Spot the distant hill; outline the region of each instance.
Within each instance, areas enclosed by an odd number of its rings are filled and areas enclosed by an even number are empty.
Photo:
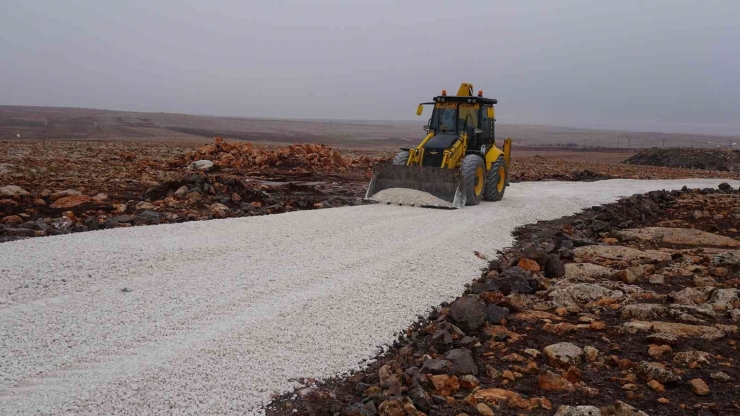
[[[334,146],[391,148],[414,145],[425,135],[421,127],[427,119],[414,121],[352,120],[304,120],[248,118],[192,115],[171,113],[149,113],[73,108],[0,106],[0,139],[12,139],[20,135],[22,139],[66,139],[208,141],[215,136],[236,139],[278,143],[319,142]],[[657,146],[712,147],[729,146],[732,141],[729,137],[601,130],[545,126],[515,125],[498,124],[496,128],[497,137],[513,137],[517,145],[567,147],[643,148]]]

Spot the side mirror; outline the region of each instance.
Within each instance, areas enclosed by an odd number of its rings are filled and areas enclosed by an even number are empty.
[[[417,109],[417,116],[421,116],[423,112],[423,105],[421,104],[420,103]]]
[[[493,106],[489,106],[488,108],[487,106],[487,118],[492,119],[496,118],[495,117],[495,112]]]
[[[430,127],[429,125],[425,125],[423,128],[425,132],[429,132],[430,131]]]

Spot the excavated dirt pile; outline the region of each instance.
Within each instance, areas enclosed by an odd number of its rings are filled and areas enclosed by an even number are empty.
[[[616,203],[593,208],[574,216],[522,227],[516,230],[516,246],[501,253],[455,302],[442,304],[402,334],[391,350],[360,372],[325,382],[308,379],[300,380],[307,386],[293,394],[275,400],[267,415],[351,415],[355,416],[492,415],[604,416],[609,415],[740,415],[740,370],[737,363],[740,272],[740,192],[723,183],[719,189],[659,191],[622,199]]]
[[[683,168],[732,172],[740,172],[740,150],[716,149],[690,148],[652,148],[643,151],[625,160],[625,164],[639,165],[660,166],[676,168]]]

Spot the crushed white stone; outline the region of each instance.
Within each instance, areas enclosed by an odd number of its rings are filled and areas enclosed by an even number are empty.
[[[425,311],[459,294],[486,263],[474,256],[474,250],[490,255],[512,243],[511,231],[519,225],[556,218],[624,196],[659,189],[717,186],[722,180],[643,181],[611,180],[595,182],[548,182],[512,184],[503,201],[455,210],[412,209],[389,205],[371,205],[295,212],[277,215],[106,230],[4,243],[0,244],[0,410],[1,415],[50,414],[261,414],[273,394],[291,391],[304,376],[324,379],[357,369]]]
[[[416,206],[428,205],[441,206],[453,206],[450,202],[440,199],[429,193],[413,189],[401,188],[389,188],[378,192],[370,199],[380,202],[392,204]]]

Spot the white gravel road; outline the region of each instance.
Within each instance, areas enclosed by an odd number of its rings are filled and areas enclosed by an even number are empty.
[[[202,414],[260,414],[273,393],[291,390],[297,377],[330,377],[356,368],[430,307],[455,297],[485,264],[474,256],[474,250],[491,255],[512,242],[511,230],[519,225],[571,214],[585,207],[610,202],[622,196],[658,189],[717,186],[722,180],[643,181],[611,180],[587,183],[549,182],[512,184],[503,201],[453,211],[379,205],[307,211],[268,216],[100,231],[0,244],[0,414]]]

